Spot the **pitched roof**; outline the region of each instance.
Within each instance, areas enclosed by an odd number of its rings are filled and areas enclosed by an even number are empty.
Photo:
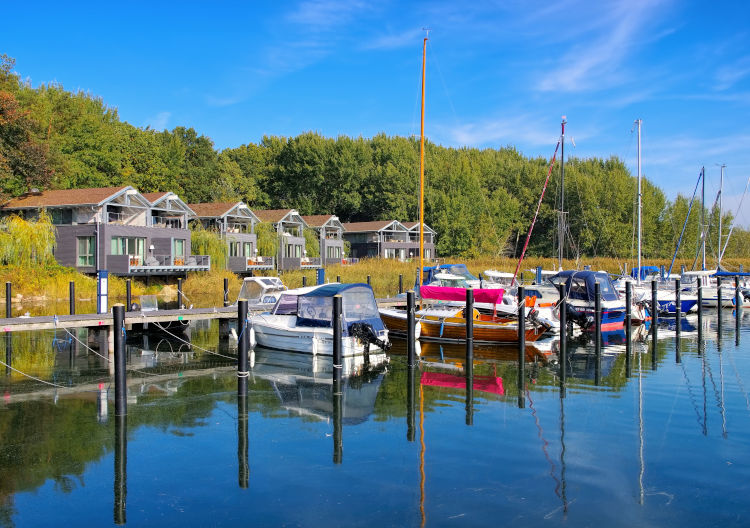
[[[338,218],[334,215],[332,215],[310,215],[302,216],[302,219],[307,223],[309,227],[320,227],[324,225],[332,218]]]
[[[162,198],[166,195],[170,193],[170,191],[164,191],[160,192],[142,193],[143,196],[152,204],[153,204],[157,201]]]
[[[383,229],[397,221],[391,220],[386,220],[384,221],[354,222],[350,223],[344,223],[343,225],[344,229],[348,232],[365,232],[378,231]]]
[[[263,222],[267,222],[276,223],[282,220],[286,216],[290,213],[296,211],[293,209],[275,209],[273,210],[253,210],[253,213]]]
[[[2,207],[6,209],[39,208],[44,207],[51,207],[73,205],[98,205],[106,201],[115,195],[127,189],[132,188],[129,186],[120,186],[116,187],[87,188],[79,189],[47,190],[37,194],[29,194],[17,197],[12,199]]]
[[[213,202],[209,203],[188,204],[188,207],[194,211],[197,217],[220,217],[225,215],[232,209],[243,202]]]
[[[419,222],[413,221],[415,222],[401,222],[403,226],[407,228],[410,231],[414,230],[418,232]],[[424,223],[424,227],[425,231],[430,231],[428,232],[436,233],[429,225],[425,224]]]

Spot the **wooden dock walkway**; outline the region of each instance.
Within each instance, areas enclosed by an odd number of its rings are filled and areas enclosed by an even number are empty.
[[[104,314],[85,314],[4,318],[0,318],[0,332],[4,333],[21,331],[40,330],[53,330],[57,328],[106,327],[112,326],[113,320],[111,312]],[[125,312],[125,324],[157,323],[175,321],[187,321],[213,319],[237,319],[237,306],[215,307],[147,311]],[[405,300],[394,298],[377,300],[378,307],[389,307],[405,305]],[[249,311],[258,311],[249,306]]]

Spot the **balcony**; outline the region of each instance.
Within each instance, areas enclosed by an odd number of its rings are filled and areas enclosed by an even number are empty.
[[[314,257],[312,258],[308,257],[304,257],[300,259],[300,269],[314,269],[322,267],[322,259],[319,257]]]
[[[166,217],[155,216],[151,217],[151,227],[180,229],[184,229],[182,221],[182,218],[176,217]]]
[[[174,257],[170,255],[157,255],[145,257],[138,255],[107,255],[106,260],[107,268],[112,274],[119,275],[168,275],[179,274],[191,271],[210,271],[210,256],[202,255],[191,255],[187,257]]]
[[[275,269],[276,264],[275,257],[265,256],[248,257],[242,256],[230,256],[228,259],[227,266],[229,270],[238,273],[242,273],[257,270],[266,270]]]

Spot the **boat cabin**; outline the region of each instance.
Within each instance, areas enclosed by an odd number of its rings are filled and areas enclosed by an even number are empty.
[[[237,299],[247,300],[249,305],[253,306],[258,305],[272,305],[277,302],[282,292],[288,290],[279,277],[248,277],[244,279]]]
[[[576,270],[567,270],[560,272],[549,279],[554,285],[565,284],[565,289],[569,299],[572,300],[595,301],[595,283],[600,284],[601,301],[619,301],[619,295],[607,272],[584,270],[580,271]]]

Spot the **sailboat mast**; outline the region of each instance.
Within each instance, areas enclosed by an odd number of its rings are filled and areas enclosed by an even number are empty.
[[[719,209],[718,232],[718,259],[717,268],[719,268],[721,264],[722,250],[722,200],[723,184],[725,164],[720,165],[721,170],[720,181],[719,198],[718,203]]]
[[[425,106],[425,76],[426,54],[426,44],[428,39],[426,35],[423,41],[422,81],[421,90],[421,115],[420,138],[420,162],[419,201],[419,245],[420,265],[418,275],[419,279],[418,283],[421,288],[423,281],[424,253],[424,128]]]
[[[642,249],[641,245],[642,227],[642,183],[641,160],[641,128],[642,122],[641,118],[636,120],[638,134],[637,139],[637,223],[637,264],[638,268],[637,279],[637,283],[640,284],[641,270],[641,255]]]
[[[564,171],[565,157],[564,159],[565,132],[566,116],[562,116],[561,129],[561,194],[559,223],[558,244],[558,251],[559,269],[563,268],[564,249],[565,227],[564,189]]]
[[[705,256],[705,252],[706,248],[705,239],[706,234],[705,231],[705,167],[702,167],[702,180],[701,203],[701,235],[702,257],[702,270],[706,270],[705,263],[706,261]]]

